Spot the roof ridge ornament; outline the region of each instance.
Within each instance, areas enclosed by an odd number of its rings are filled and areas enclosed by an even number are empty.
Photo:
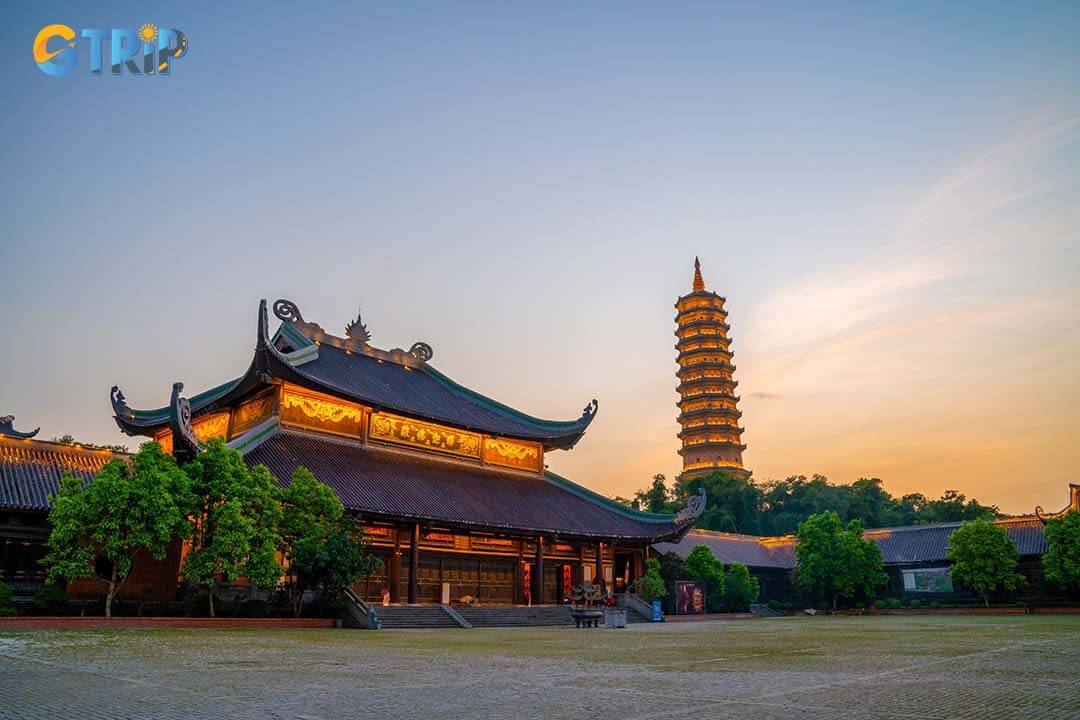
[[[13,426],[15,419],[15,415],[5,415],[0,418],[0,436],[5,436],[23,439],[30,439],[37,435],[40,430],[40,426],[31,432],[21,432],[14,429]]]
[[[367,330],[366,325],[362,322],[361,309],[358,305],[358,312],[355,320],[348,323],[345,328],[346,335],[349,339],[366,344],[370,343],[371,339],[371,333]]]
[[[427,362],[431,360],[433,356],[433,350],[431,346],[424,342],[416,342],[410,347],[409,354],[418,360],[423,362]]]
[[[304,323],[304,320],[297,305],[292,301],[285,299],[279,299],[274,302],[273,309],[275,316],[282,320],[287,322]]]
[[[191,420],[193,416],[189,399],[179,396],[185,385],[181,382],[174,382],[170,404],[170,416],[174,437],[174,454],[180,459],[190,459],[204,448],[193,430]]]
[[[111,387],[110,398],[114,414],[119,417],[132,418],[134,414],[130,407],[127,405],[125,396],[118,386],[117,384]]]
[[[707,500],[706,490],[702,487],[697,495],[692,496],[688,499],[686,507],[680,510],[676,516],[676,524],[683,525],[689,524],[696,520],[703,512],[706,506]]]
[[[582,419],[588,418],[591,420],[592,417],[594,417],[598,409],[598,401],[594,397],[585,407],[582,413]]]

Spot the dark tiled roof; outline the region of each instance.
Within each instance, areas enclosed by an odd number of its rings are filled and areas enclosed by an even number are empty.
[[[547,421],[531,417],[483,396],[459,385],[429,366],[412,368],[390,362],[382,362],[359,353],[350,353],[328,344],[319,346],[317,359],[295,366],[296,371],[318,383],[361,402],[484,432],[543,441],[580,433],[589,424],[590,416],[567,422]]]
[[[292,432],[279,432],[246,455],[248,465],[265,464],[281,483],[287,483],[297,466],[307,467],[320,481],[332,487],[348,509],[371,516],[412,518],[496,530],[501,528],[592,537],[660,539],[680,532],[672,517],[647,514],[616,506],[609,501],[590,497],[591,493],[554,477],[544,478],[385,449]]]
[[[683,557],[687,557],[696,545],[706,545],[720,561],[726,564],[737,563],[752,567],[788,569],[794,566],[794,544],[785,538],[762,538],[755,536],[699,530],[691,530],[681,541],[657,543],[654,547],[661,553],[674,552]]]
[[[696,530],[691,530],[681,541],[660,543],[654,546],[661,552],[673,551],[685,558],[696,545],[706,544],[723,563],[739,563],[754,567],[771,568],[793,568],[795,564],[795,536],[762,537]],[[867,530],[865,536],[876,541],[886,564],[902,564],[947,561],[946,553],[949,537],[962,523],[946,523]],[[1004,528],[1007,535],[1016,545],[1021,556],[1041,556],[1047,551],[1043,523],[1035,517],[1018,517],[999,520],[995,523]]]
[[[122,456],[106,451],[83,450],[57,443],[0,439],[0,508],[10,509],[47,511],[50,507],[47,496],[58,491],[60,481],[65,472],[87,479],[91,478],[111,459]]]

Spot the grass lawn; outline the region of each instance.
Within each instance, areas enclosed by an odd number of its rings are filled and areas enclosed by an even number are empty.
[[[298,630],[285,632],[196,630],[25,632],[0,635],[0,718],[420,718],[424,719],[631,718],[980,718],[1080,718],[1080,617],[1026,616],[978,617],[896,616],[780,619],[636,625],[624,630],[537,629],[398,631]]]

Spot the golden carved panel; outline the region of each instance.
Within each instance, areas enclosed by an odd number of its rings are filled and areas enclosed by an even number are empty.
[[[225,439],[227,435],[230,416],[228,412],[221,412],[201,416],[195,419],[192,423],[192,428],[197,438],[204,443],[214,437]]]
[[[369,425],[369,439],[443,452],[465,457],[480,458],[481,436],[474,433],[385,413],[372,413]]]
[[[173,451],[173,439],[171,430],[166,429],[156,433],[154,439],[159,445],[163,453],[171,455]]]
[[[363,419],[363,409],[358,406],[323,397],[301,393],[284,389],[281,398],[281,417],[283,421],[308,428],[359,437]]]
[[[238,405],[233,412],[232,438],[238,436],[263,422],[272,415],[275,398],[275,393],[267,393]]]
[[[525,469],[538,472],[542,466],[543,450],[541,444],[498,438],[484,438],[484,462],[519,469]]]

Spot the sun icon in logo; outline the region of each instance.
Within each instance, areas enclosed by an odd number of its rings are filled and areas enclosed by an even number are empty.
[[[145,44],[152,44],[158,39],[158,29],[155,25],[148,23],[141,25],[138,32],[138,36],[141,42]]]

